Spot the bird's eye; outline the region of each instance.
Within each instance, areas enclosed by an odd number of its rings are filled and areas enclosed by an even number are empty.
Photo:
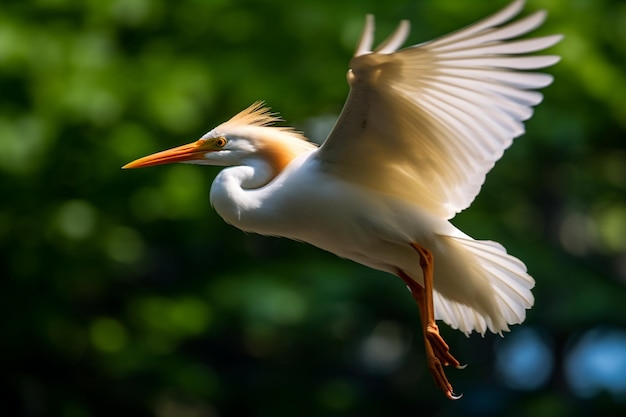
[[[216,147],[221,148],[225,146],[227,142],[226,138],[223,137],[219,137],[215,139],[214,144]]]

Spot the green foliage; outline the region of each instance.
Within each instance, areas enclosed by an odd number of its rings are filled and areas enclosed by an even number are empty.
[[[564,59],[550,71],[556,78],[526,131],[488,177],[480,198],[455,223],[476,238],[499,240],[526,263],[537,280],[536,303],[526,324],[549,334],[558,368],[545,386],[533,392],[512,391],[492,374],[494,337],[468,339],[444,328],[454,352],[471,365],[464,371],[450,371],[450,378],[467,397],[451,404],[434,388],[424,367],[416,308],[399,281],[294,242],[244,234],[223,223],[210,207],[207,194],[216,169],[190,166],[172,166],[124,172],[119,167],[140,156],[191,141],[256,100],[264,99],[291,124],[303,129],[338,115],[347,93],[345,74],[365,13],[376,13],[381,38],[403,17],[413,20],[412,42],[420,42],[455,29],[502,7],[506,0],[480,2],[420,0],[355,1],[153,0],[15,0],[2,2],[0,17],[0,252],[2,334],[0,415],[79,417],[121,415],[169,417],[231,415],[458,415],[575,416],[618,412],[619,400],[608,395],[578,400],[563,381],[563,357],[580,333],[601,323],[626,328],[626,146],[626,4],[618,0],[567,0],[529,1],[525,11],[547,8],[550,19],[540,33],[564,33],[565,40],[552,49]],[[362,358],[364,342],[375,336],[395,337],[408,347],[400,360],[378,370]]]

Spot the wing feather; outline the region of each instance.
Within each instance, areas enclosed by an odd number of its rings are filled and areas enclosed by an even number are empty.
[[[508,21],[520,13],[524,5],[525,1],[523,0],[516,0],[495,14],[469,26],[440,38],[432,42],[433,47],[435,45],[439,46],[459,41],[459,39],[468,39],[473,35],[493,28]]]
[[[384,41],[376,48],[374,52],[381,54],[394,53],[405,42],[409,34],[410,30],[410,23],[406,20],[402,20],[395,31]]]
[[[374,40],[374,19],[373,15],[367,14],[366,19],[365,26],[356,50],[355,56],[359,56],[365,54],[370,53],[371,51]]]
[[[545,20],[547,13],[544,11],[539,11],[504,27],[493,30],[483,34],[482,33],[476,36],[468,36],[464,41],[452,41],[451,43],[456,49],[492,41],[499,41],[513,38],[525,34],[541,25]],[[446,50],[445,46],[440,45],[441,50]],[[447,43],[451,41],[446,38]],[[434,41],[433,44],[438,41]]]
[[[317,155],[324,169],[342,178],[413,202],[441,217],[450,218],[470,205],[481,188],[487,173],[515,138],[524,133],[523,122],[532,116],[532,108],[542,100],[542,94],[534,90],[550,85],[552,75],[527,71],[544,68],[558,62],[560,57],[527,55],[550,47],[562,38],[558,35],[546,36],[521,40],[516,38],[540,26],[545,19],[545,12],[540,11],[513,22],[508,22],[522,10],[524,0],[517,0],[492,16],[458,31],[429,42],[397,50],[408,35],[409,22],[402,22],[391,36],[372,52],[374,21],[372,16],[368,16],[365,29],[348,74],[351,91],[343,110],[333,130]]]

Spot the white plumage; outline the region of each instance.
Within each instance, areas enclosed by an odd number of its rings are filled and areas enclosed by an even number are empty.
[[[523,40],[506,41],[535,29],[545,18],[545,12],[538,12],[519,21],[497,27],[519,13],[524,3],[519,0],[491,17],[452,34],[392,53],[385,47],[385,53],[365,54],[373,27],[373,18],[369,18],[356,56],[352,59],[349,75],[351,91],[339,121],[320,151],[319,158],[338,162],[330,168],[337,175],[412,201],[438,215],[448,219],[469,206],[478,193],[487,173],[515,138],[524,132],[523,121],[532,116],[532,107],[541,101],[543,95],[533,90],[549,85],[552,79],[551,75],[518,71],[546,67],[558,62],[558,56],[527,56],[523,54],[543,50],[562,39],[559,35]]]
[[[455,398],[441,365],[459,365],[438,333],[433,316],[466,333],[505,332],[511,324],[521,323],[534,300],[531,292],[534,282],[521,261],[507,254],[503,246],[491,241],[476,241],[449,223],[449,219],[469,206],[479,192],[487,173],[515,138],[524,132],[523,123],[543,97],[535,90],[546,86],[553,80],[549,75],[527,71],[550,66],[558,61],[558,56],[530,56],[526,54],[546,49],[560,40],[560,35],[520,40],[516,39],[539,26],[546,19],[543,11],[513,22],[509,22],[523,8],[523,0],[518,0],[489,18],[439,39],[398,50],[409,34],[409,23],[403,20],[396,31],[377,48],[372,50],[374,20],[370,15],[348,73],[351,92],[332,133],[319,149],[290,128],[270,126],[278,119],[258,102],[191,144],[142,158],[124,167],[129,168],[176,162],[229,166],[218,174],[211,188],[211,201],[223,219],[242,230],[304,241],[348,259],[401,277],[411,289],[420,309],[430,369],[438,386],[451,398]]]

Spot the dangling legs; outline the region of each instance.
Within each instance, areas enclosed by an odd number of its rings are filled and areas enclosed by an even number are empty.
[[[418,305],[423,331],[428,368],[434,379],[437,386],[445,392],[447,397],[451,399],[457,399],[461,397],[454,394],[451,384],[447,380],[443,367],[451,365],[459,368],[463,368],[458,361],[450,354],[448,346],[439,333],[434,317],[433,290],[433,260],[431,252],[417,244],[411,242],[411,246],[417,251],[420,256],[420,265],[423,271],[424,287],[418,284],[403,271],[399,269],[398,276],[406,283]]]
[[[433,279],[433,258],[431,252],[424,248],[412,242],[411,246],[420,254],[420,265],[422,269],[424,278],[424,286],[422,289],[418,284],[416,285],[419,289],[416,299],[418,305],[422,305],[420,312],[424,316],[422,319],[424,326],[425,335],[433,346],[436,357],[446,366],[451,365],[459,368],[460,364],[449,352],[449,347],[442,337],[440,336],[438,327],[435,322],[434,313],[433,290],[434,290]]]

